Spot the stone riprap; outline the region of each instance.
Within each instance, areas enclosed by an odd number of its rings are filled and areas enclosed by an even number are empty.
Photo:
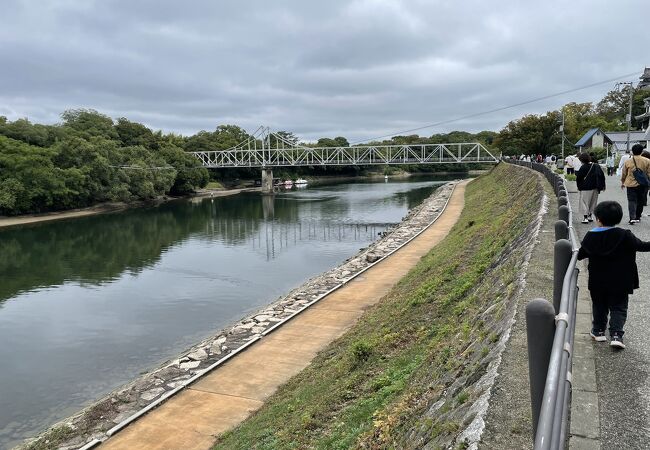
[[[311,279],[261,310],[191,348],[178,357],[121,388],[74,416],[56,425],[39,437],[20,447],[24,449],[34,448],[38,442],[42,443],[56,435],[69,436],[55,448],[67,450],[76,449],[94,439],[105,440],[107,431],[159,399],[167,393],[188,383],[190,379],[207,372],[238,350],[263,336],[266,331],[305,309],[331,291],[343,285],[358,274],[398,249],[425,229],[441,214],[457,181],[444,184],[418,206],[409,211],[400,223],[384,232],[378,240],[339,266]]]

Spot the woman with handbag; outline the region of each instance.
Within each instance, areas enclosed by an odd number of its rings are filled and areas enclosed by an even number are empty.
[[[597,162],[593,162],[590,156],[586,153],[581,153],[578,157],[581,163],[580,169],[576,173],[576,181],[580,196],[579,201],[579,213],[583,215],[582,223],[585,224],[593,221],[593,211],[598,202],[598,196],[600,192],[605,190],[605,175]]]

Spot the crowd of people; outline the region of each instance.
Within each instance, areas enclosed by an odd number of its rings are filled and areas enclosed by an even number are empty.
[[[650,152],[646,151],[641,144],[634,144],[631,152],[627,152],[621,156],[617,163],[615,155],[609,155],[604,162],[608,176],[619,176],[621,181],[621,188],[626,190],[629,217],[628,224],[635,225],[641,221],[644,206],[647,206],[648,193],[650,186]],[[582,153],[569,156],[565,159],[567,173],[575,173],[577,186],[580,194],[579,205],[579,213],[583,215],[582,223],[588,223],[593,221],[593,211],[598,202],[598,194],[606,189],[605,174],[593,154]]]
[[[650,252],[650,242],[641,241],[630,231],[616,226],[623,220],[623,208],[617,201],[605,201],[598,203],[598,195],[606,189],[606,176],[617,176],[620,180],[620,187],[626,191],[629,218],[628,225],[640,223],[644,207],[647,203],[650,186],[650,153],[640,144],[635,144],[630,151],[618,157],[614,154],[608,154],[604,162],[606,175],[594,153],[582,152],[562,159],[551,155],[545,157],[541,155],[523,155],[511,158],[526,162],[544,163],[555,169],[563,169],[566,174],[574,175],[579,193],[579,212],[582,216],[582,224],[596,221],[596,227],[586,233],[578,253],[578,259],[588,259],[588,287],[592,301],[592,329],[589,335],[597,342],[607,342],[606,331],[609,324],[610,346],[615,349],[624,349],[623,336],[627,316],[629,295],[639,287],[639,277],[636,262],[636,252]]]
[[[538,155],[523,154],[513,158],[525,162],[534,162],[545,164],[551,168],[563,170],[567,175],[575,175],[580,196],[579,201],[579,214],[583,216],[581,222],[586,224],[594,221],[594,210],[598,202],[598,195],[606,189],[605,176],[618,176],[621,181],[621,188],[626,190],[629,217],[628,224],[635,225],[641,221],[644,206],[647,206],[648,192],[650,188],[650,153],[640,144],[634,144],[631,152],[627,152],[619,157],[615,153],[608,154],[604,161],[605,172],[594,153],[582,152],[567,156],[563,159],[554,155]],[[641,172],[646,175],[647,182],[643,180],[639,181]]]

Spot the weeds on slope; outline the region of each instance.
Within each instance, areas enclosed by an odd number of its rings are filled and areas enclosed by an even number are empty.
[[[523,169],[502,165],[467,185],[463,214],[446,239],[428,253],[408,275],[376,306],[368,310],[354,327],[317,356],[311,365],[278,390],[259,411],[241,425],[218,440],[215,449],[278,449],[311,448],[334,449],[363,448],[421,448],[424,444],[451,443],[466,424],[458,411],[467,409],[476,395],[468,387],[485,372],[491,349],[499,339],[500,328],[495,325],[504,317],[506,301],[513,291],[518,259],[504,257],[505,253],[517,251],[509,244],[522,235],[537,213],[541,194],[538,178]]]

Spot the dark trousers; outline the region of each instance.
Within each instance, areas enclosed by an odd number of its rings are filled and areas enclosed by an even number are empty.
[[[617,292],[609,292],[605,290],[590,290],[592,301],[592,313],[593,319],[592,323],[594,331],[605,331],[607,324],[609,314],[609,326],[610,336],[616,334],[623,337],[624,331],[623,329],[626,321],[628,306],[628,294]]]
[[[629,220],[637,219],[641,219],[641,217],[646,200],[647,188],[640,186],[635,187],[626,187],[627,193]]]

